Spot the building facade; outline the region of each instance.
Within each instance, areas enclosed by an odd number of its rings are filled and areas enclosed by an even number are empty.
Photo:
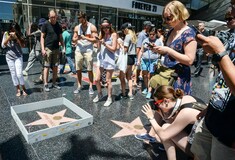
[[[92,23],[99,29],[100,20],[102,17],[106,17],[110,18],[113,26],[116,30],[120,29],[121,25],[126,22],[131,22],[137,32],[141,31],[142,27],[143,21],[148,20],[152,22],[156,26],[160,28],[162,24],[162,20],[161,16],[164,5],[172,0],[157,0],[155,1],[149,0],[84,0],[0,0],[0,28],[1,34],[9,27],[10,22],[14,21],[18,22],[21,27],[23,33],[27,34],[28,29],[33,22],[37,23],[40,18],[44,18],[48,19],[48,11],[51,9],[56,9],[58,13],[58,21],[68,23],[69,29],[73,30],[74,26],[76,26],[78,22],[76,14],[80,11],[86,12],[88,17],[88,21]],[[228,7],[230,0],[181,0],[189,9],[191,13],[191,19],[205,20],[214,19],[223,20],[223,16],[227,7]]]

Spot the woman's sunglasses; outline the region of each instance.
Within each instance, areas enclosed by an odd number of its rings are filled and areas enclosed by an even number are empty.
[[[101,26],[101,29],[110,29],[110,26]]]
[[[165,100],[161,99],[159,100],[158,100],[154,103],[157,107],[158,106]]]
[[[164,17],[162,18],[166,21],[172,21],[173,20],[173,16],[166,16],[168,17]]]

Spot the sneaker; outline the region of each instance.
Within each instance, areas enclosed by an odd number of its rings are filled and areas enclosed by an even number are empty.
[[[24,69],[22,72],[23,76],[28,76],[28,74]]]
[[[134,96],[129,94],[128,95],[129,99],[132,100],[134,99]]]
[[[81,91],[81,87],[79,87],[75,90],[74,91],[74,92],[72,93],[77,94]]]
[[[52,88],[55,88],[59,90],[62,88],[56,84],[52,84]]]
[[[139,140],[148,141],[151,143],[156,143],[157,142],[156,138],[151,136],[147,133],[143,133],[145,134],[139,134],[135,135],[135,138]]]
[[[93,100],[94,103],[96,103],[102,99],[103,97],[103,95],[102,94],[98,94]]]
[[[105,107],[107,107],[111,105],[112,103],[112,98],[108,98],[104,104]]]
[[[92,95],[94,94],[93,88],[89,88],[89,94]]]
[[[124,96],[121,92],[120,97],[120,99],[124,99],[122,98],[126,99],[129,97],[125,94]]]
[[[44,85],[44,91],[49,92],[50,90],[48,84]]]
[[[146,99],[150,99],[151,97],[151,92],[148,92],[146,96]]]
[[[148,92],[147,88],[143,90],[142,93],[142,94],[146,95]]]

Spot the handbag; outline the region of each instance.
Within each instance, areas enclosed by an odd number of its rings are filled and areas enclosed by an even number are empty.
[[[127,54],[125,54],[123,49],[121,47],[119,50],[120,53],[119,54],[118,60],[116,61],[116,65],[119,70],[125,73],[127,68]]]

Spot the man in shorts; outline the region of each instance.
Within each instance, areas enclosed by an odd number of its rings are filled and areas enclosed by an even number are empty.
[[[143,24],[143,29],[138,35],[136,46],[137,58],[138,56],[142,46],[142,44],[144,40],[144,39],[148,38],[149,34],[148,36],[150,30],[152,26],[155,26],[149,21],[144,21]],[[134,84],[132,84],[137,86],[139,76],[140,76],[141,69],[140,65],[136,67],[138,68],[137,69],[135,75],[136,73],[135,77],[134,82]],[[144,94],[148,94],[146,93],[148,92],[144,93]]]
[[[87,66],[87,70],[89,79],[89,93],[90,95],[94,94],[93,87],[92,89],[93,81],[93,56],[92,58],[93,52],[93,45],[96,41],[97,32],[97,28],[91,23],[87,21],[87,17],[86,13],[82,12],[81,11],[78,15],[78,20],[81,23],[74,28],[73,43],[77,44],[75,52],[75,63],[77,75],[77,80],[78,86],[76,90],[74,90],[74,94],[76,94],[80,92],[82,88],[82,81],[81,83],[82,77],[82,70],[84,62]]]
[[[65,50],[62,36],[62,30],[58,22],[57,21],[57,14],[55,10],[50,10],[48,15],[49,19],[48,21],[43,24],[41,32],[41,49],[42,55],[44,58],[44,77],[43,75],[44,83],[44,91],[49,92],[50,90],[49,86],[48,85],[48,78],[49,68],[52,67],[53,74],[52,79],[52,87],[54,88],[61,89],[61,87],[56,84],[57,75],[59,59],[59,41],[63,47],[63,50]]]

